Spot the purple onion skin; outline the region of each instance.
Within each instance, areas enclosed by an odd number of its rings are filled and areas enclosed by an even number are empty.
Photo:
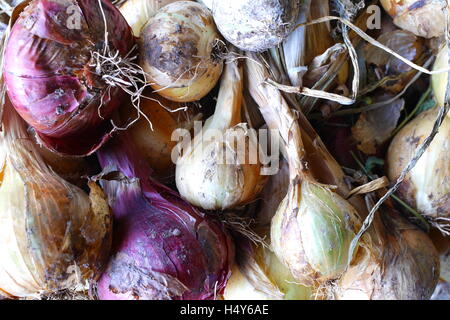
[[[5,51],[4,77],[9,97],[15,108],[24,120],[33,127],[46,147],[60,154],[80,156],[92,154],[109,138],[113,128],[109,120],[124,98],[126,94],[117,87],[108,89],[106,84],[91,65],[91,52],[96,51],[103,53],[105,34],[104,20],[97,0],[33,0],[26,7],[14,23]],[[123,57],[131,51],[135,42],[130,28],[118,10],[107,0],[100,0],[107,20],[109,47],[113,53],[118,52]]]
[[[182,199],[172,190],[158,183],[150,177],[151,171],[146,162],[128,144],[126,134],[117,137],[98,152],[98,158],[105,172],[112,172],[103,178],[102,185],[109,198],[114,216],[114,229],[112,254],[107,268],[99,279],[97,286],[99,298],[103,300],[132,300],[136,299],[149,300],[202,300],[213,299],[215,295],[222,293],[231,274],[231,267],[234,257],[234,247],[230,237],[221,224],[211,220]]]

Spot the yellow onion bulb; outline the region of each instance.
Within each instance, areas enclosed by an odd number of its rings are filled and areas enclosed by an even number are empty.
[[[381,0],[381,4],[386,11],[393,19],[396,25],[401,28],[409,31],[419,36],[427,38],[437,37],[443,35],[445,32],[448,8],[445,10],[447,4],[445,0],[404,0],[400,1],[396,0]]]
[[[133,33],[135,37],[139,37],[142,27],[146,24],[149,19],[155,15],[158,10],[168,4],[169,4],[174,2],[178,0],[128,0],[121,5],[119,9],[122,14],[132,29]]]
[[[0,292],[9,297],[38,297],[43,294],[50,294],[61,290],[72,289],[98,276],[108,255],[111,241],[111,221],[109,207],[104,193],[95,182],[89,183],[91,190],[89,195],[79,188],[65,181],[55,174],[44,162],[33,142],[27,136],[23,122],[9,105],[5,109],[3,124],[5,132],[2,151],[6,154],[2,169],[3,174],[0,189]]]
[[[444,106],[445,102],[445,98],[448,82],[448,72],[443,72],[441,73],[433,74],[431,79],[432,85],[433,90],[435,98],[439,106]],[[439,52],[436,58],[434,65],[433,70],[440,70],[448,68],[448,49],[445,45]]]
[[[354,208],[344,199],[337,194],[320,185],[305,180],[291,185],[287,194],[272,221],[271,234],[272,248],[282,263],[287,266],[300,284],[307,286],[314,286],[319,283],[338,278],[347,268],[349,260],[349,251],[351,243],[361,226],[358,214]]]
[[[192,204],[207,210],[222,210],[229,209],[244,205],[254,200],[257,195],[261,192],[267,180],[262,171],[264,166],[260,163],[258,142],[245,123],[241,123],[241,111],[243,95],[243,79],[242,68],[239,68],[236,62],[227,64],[222,81],[215,112],[213,116],[207,120],[201,132],[196,135],[177,160],[176,173],[176,183],[181,196]]]
[[[174,176],[175,170],[175,165],[172,159],[172,152],[178,142],[172,140],[172,133],[178,129],[183,129],[190,130],[193,126],[193,122],[201,119],[201,114],[196,114],[197,109],[191,106],[187,107],[182,104],[165,99],[155,94],[147,93],[143,93],[151,99],[142,99],[139,107],[141,114],[140,116],[137,109],[130,104],[121,107],[121,119],[127,121],[133,121],[139,117],[139,120],[127,130],[130,138],[154,171],[154,177],[164,181]]]
[[[439,223],[439,220],[450,218],[450,117],[445,117],[443,123],[433,141],[414,167],[408,174],[398,190],[399,196],[412,207],[417,209],[422,215],[426,216]],[[402,129],[393,140],[389,148],[387,155],[387,170],[388,176],[391,181],[396,181],[404,169],[415,154],[421,145],[431,132],[439,111],[438,108],[433,108],[422,113]]]
[[[394,211],[390,214],[383,214],[382,220],[373,222],[376,235],[371,238],[378,240],[371,250],[366,251],[364,257],[357,263],[352,265],[337,283],[334,292],[334,298],[344,300],[429,300],[439,280],[439,255],[430,238],[424,233]]]
[[[140,50],[140,64],[148,76],[147,82],[162,96],[170,100],[181,102],[190,102],[200,100],[214,88],[222,73],[223,63],[218,51],[221,41],[211,13],[204,5],[190,1],[177,1],[162,8],[148,21],[141,31],[139,40]]]

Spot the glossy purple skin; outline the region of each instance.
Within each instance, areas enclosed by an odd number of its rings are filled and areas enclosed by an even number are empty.
[[[91,52],[96,51],[104,52],[104,22],[98,0],[32,0],[14,23],[5,51],[4,77],[9,97],[15,108],[25,121],[35,129],[40,139],[49,149],[62,154],[81,156],[91,154],[103,144],[110,136],[112,126],[109,120],[114,112],[120,105],[126,94],[118,87],[107,90],[107,86],[91,66]],[[128,54],[134,45],[134,39],[129,26],[118,10],[107,0],[100,0],[107,20],[109,46],[114,53],[117,49],[122,57]]]
[[[98,293],[101,300],[125,300],[140,299],[145,300],[168,299],[199,300],[214,299],[214,293],[221,294],[230,276],[231,265],[234,257],[234,248],[230,238],[221,224],[211,220],[183,200],[173,191],[150,178],[150,168],[135,152],[131,152],[123,134],[98,152],[100,163],[107,172],[119,172],[127,178],[120,181],[105,177],[101,184],[109,197],[114,216],[114,229],[112,254],[107,268],[98,281]]]

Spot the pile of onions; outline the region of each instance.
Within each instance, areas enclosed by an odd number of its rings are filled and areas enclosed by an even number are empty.
[[[241,109],[243,101],[243,70],[237,61],[227,63],[223,76],[215,112],[213,116],[207,120],[203,129],[183,151],[182,155],[177,159],[176,176],[177,186],[181,196],[193,204],[208,210],[224,210],[244,205],[254,200],[261,191],[267,179],[262,174],[263,167],[260,162],[258,143],[253,135],[248,133],[248,126],[241,121]]]
[[[211,12],[201,4],[189,1],[177,1],[162,8],[151,18],[147,22],[140,32],[139,44],[140,48],[140,65],[147,74],[149,84],[162,96],[170,100],[181,102],[190,102],[199,100],[206,96],[216,84],[222,72],[223,64],[219,49],[221,40],[216,28]]]
[[[99,299],[126,300],[140,299],[144,300],[163,299],[212,299],[223,292],[229,277],[234,257],[234,248],[230,238],[221,225],[213,221],[184,201],[173,191],[150,178],[151,171],[144,159],[136,150],[125,133],[97,153],[104,172],[101,183],[107,194],[113,211],[115,224],[112,253],[107,268],[99,280],[97,286]]]
[[[14,9],[11,31],[5,50],[4,68],[3,72],[9,97],[15,108],[25,121],[36,130],[39,140],[48,148],[61,154],[81,156],[93,153],[109,138],[113,128],[109,119],[120,104],[124,93],[121,88],[106,81],[105,77],[115,70],[117,61],[111,62],[110,57],[125,58],[133,48],[134,39],[130,28],[118,10],[107,0],[33,0],[24,2]]]
[[[219,0],[212,0],[209,4],[214,15],[214,19],[222,35],[231,43],[242,50],[249,51],[263,51],[277,46],[289,35],[294,28],[299,14],[301,0],[231,0],[227,1]]]
[[[450,221],[450,117],[446,116],[438,133],[431,144],[414,167],[408,174],[398,190],[398,195],[412,207],[417,209],[421,214],[426,216],[439,224]],[[438,108],[434,108],[422,113],[404,127],[396,136],[391,143],[387,155],[387,173],[391,181],[395,181],[400,175],[402,171],[416,153],[418,149],[431,132],[437,117],[438,112]]]
[[[172,154],[178,142],[171,138],[174,132],[178,129],[192,130],[195,121],[200,121],[202,114],[196,112],[198,109],[191,105],[185,105],[165,99],[154,94],[148,93],[144,91],[144,95],[151,99],[142,99],[140,103],[139,111],[130,103],[121,107],[120,111],[121,121],[128,123],[139,118],[137,122],[127,130],[131,140],[154,171],[154,177],[162,181],[172,180],[175,175],[175,164],[172,158]]]
[[[9,104],[4,106],[3,124],[4,134],[2,138],[2,167],[0,191],[0,273],[0,295],[11,297],[38,297],[42,294],[51,294],[64,289],[73,289],[96,277],[102,269],[110,249],[112,228],[110,212],[105,195],[98,185],[92,182],[88,184],[91,190],[89,197],[84,191],[60,178],[46,165],[33,141],[29,138],[24,123]]]
[[[401,28],[409,31],[421,37],[430,38],[444,35],[446,27],[448,10],[446,0],[406,0],[402,1],[394,0],[381,0],[381,3],[384,8],[394,20],[394,23]]]
[[[347,268],[352,257],[348,256],[351,242],[361,225],[360,217],[350,203],[325,185],[319,184],[305,164],[305,148],[302,138],[302,133],[296,118],[286,101],[277,89],[263,82],[270,76],[258,55],[249,55],[247,63],[249,91],[258,105],[269,127],[278,130],[286,146],[286,152],[289,165],[289,177],[290,181],[287,194],[279,206],[271,224],[271,244],[275,253],[282,263],[287,266],[298,283],[307,286],[315,286],[326,281],[339,278]],[[366,237],[362,239],[362,243],[365,247],[370,239]]]

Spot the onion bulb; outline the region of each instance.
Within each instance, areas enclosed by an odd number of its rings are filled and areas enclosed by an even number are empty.
[[[131,30],[118,10],[107,0],[35,0],[24,2],[16,8],[13,14],[13,24],[5,50],[3,73],[9,97],[16,110],[27,123],[35,129],[40,140],[47,148],[62,154],[80,156],[92,154],[108,139],[113,130],[110,120],[112,114],[119,106],[125,92],[117,85],[112,85],[104,79],[119,64],[116,60],[129,54],[135,43]],[[116,62],[100,57],[106,55],[115,55]],[[105,46],[105,19],[107,27],[108,43]]]
[[[220,0],[213,0],[211,5],[215,21],[220,32],[230,43],[243,50],[256,52],[263,51],[277,46],[289,35],[295,26],[299,13],[301,0],[230,0],[226,1]]]
[[[399,27],[422,37],[429,38],[441,36],[445,33],[447,17],[446,10],[447,3],[446,0],[381,0],[381,3],[384,8],[393,19],[395,24]]]
[[[173,178],[175,174],[175,165],[172,159],[172,151],[176,146],[177,142],[172,140],[172,135],[175,130],[182,129],[191,130],[194,125],[194,121],[201,119],[201,114],[196,114],[197,107],[191,106],[183,106],[182,104],[165,99],[157,95],[144,92],[150,99],[142,99],[140,105],[140,112],[144,115],[140,115],[140,119],[132,126],[128,130],[130,139],[140,151],[143,156],[148,162],[154,173],[154,177],[164,181],[169,178]],[[138,111],[130,103],[120,109],[122,120],[131,121],[139,117]]]
[[[237,253],[237,262],[233,269],[233,273],[225,290],[224,295],[225,300],[310,300],[312,297],[312,289],[298,284],[287,267],[282,264],[271,250],[261,245],[257,247],[249,243],[247,239],[241,239],[238,248],[240,249]]]
[[[111,241],[111,222],[109,208],[103,191],[93,182],[89,183],[91,190],[89,196],[83,191],[60,178],[45,164],[36,147],[27,134],[24,124],[12,107],[7,104],[4,109],[3,121],[4,129],[2,151],[5,158],[2,164],[0,192],[0,292],[10,297],[38,297],[42,294],[49,294],[66,289],[73,289],[79,285],[98,276],[109,252]]]
[[[150,176],[151,170],[130,141],[126,132],[97,153],[104,172],[101,182],[110,201],[115,220],[112,255],[105,271],[99,280],[97,286],[99,297],[104,300],[175,300],[184,299],[195,300],[212,299],[223,292],[229,277],[234,255],[234,248],[230,238],[221,224],[215,222],[181,199],[175,192],[153,180]]]
[[[445,98],[448,82],[448,72],[441,72],[443,73],[432,74],[431,81],[433,90],[435,98],[439,106],[444,106],[445,102]],[[448,61],[449,59],[448,54],[448,50],[447,46],[443,46],[439,52],[436,58],[434,65],[433,70],[440,70],[448,68]]]
[[[337,279],[347,269],[349,261],[354,257],[349,257],[350,244],[361,226],[361,220],[358,214],[351,204],[327,186],[319,184],[315,179],[306,162],[305,148],[300,127],[295,116],[280,91],[264,82],[270,75],[257,55],[250,54],[247,60],[248,82],[250,93],[260,107],[261,112],[270,128],[278,130],[286,148],[286,154],[289,164],[289,185],[287,194],[279,206],[271,224],[271,244],[275,253],[282,263],[287,266],[298,283],[307,286],[315,286],[329,280]],[[359,248],[371,239],[363,237]]]
[[[133,33],[135,37],[139,37],[142,28],[147,22],[150,18],[154,16],[159,9],[178,0],[128,0],[121,5],[119,9],[129,25],[131,26]]]
[[[421,214],[430,218],[437,223],[444,222],[450,218],[450,117],[447,116],[430,146],[427,149],[415,166],[408,174],[398,190],[398,195],[412,207],[417,209]],[[387,155],[387,170],[388,176],[392,182],[396,180],[415,154],[420,146],[431,132],[438,114],[438,108],[433,108],[422,113],[413,120],[400,131],[393,140],[389,148]]]
[[[141,31],[139,40],[140,50],[140,64],[148,76],[148,82],[160,95],[170,100],[181,102],[190,102],[199,100],[208,94],[220,78],[223,66],[222,59],[218,56],[219,52],[217,51],[220,40],[211,12],[201,4],[189,1],[177,1],[162,8],[148,21]]]
[[[439,280],[439,256],[436,249],[428,236],[405,219],[397,212],[384,208],[383,212],[376,216],[370,231],[375,244],[357,264],[353,264],[337,283],[334,294],[337,299],[356,300],[429,300]]]
[[[221,85],[215,112],[213,116],[207,120],[203,129],[186,148],[181,156],[177,159],[176,178],[177,187],[182,197],[191,203],[207,210],[225,210],[246,204],[255,199],[262,189],[266,181],[266,177],[262,175],[262,166],[259,161],[258,144],[255,137],[249,133],[246,124],[241,123],[241,111],[243,95],[243,71],[237,62],[230,62],[226,66]],[[257,159],[250,160],[255,154]]]

